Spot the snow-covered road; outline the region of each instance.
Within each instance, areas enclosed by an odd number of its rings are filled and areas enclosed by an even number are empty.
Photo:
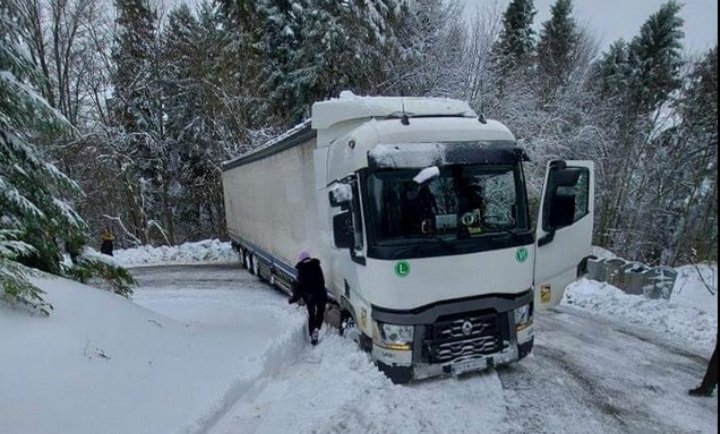
[[[706,359],[650,332],[616,322],[611,322],[569,307],[562,307],[536,319],[536,343],[532,357],[520,363],[499,370],[508,411],[508,421],[512,421],[512,432],[585,432],[589,433],[638,432],[717,432],[717,399],[700,399],[687,396],[686,391],[700,381],[707,365]]]
[[[702,378],[709,354],[692,353],[679,343],[622,322],[598,318],[580,310],[565,306],[536,318],[536,343],[533,355],[515,365],[457,379],[432,380],[409,386],[393,386],[372,364],[353,342],[326,329],[319,346],[314,348],[301,342],[282,354],[283,360],[275,361],[278,367],[257,378],[244,392],[229,395],[220,412],[202,427],[213,434],[248,433],[380,433],[579,432],[717,432],[717,399],[690,398],[685,392]],[[260,333],[271,339],[280,332],[271,327],[272,315],[302,315],[302,309],[273,306],[284,299],[252,276],[235,267],[211,265],[143,268],[132,270],[141,285],[134,297],[137,303],[173,318],[212,327],[237,328],[239,340],[247,333]],[[268,314],[261,328],[242,317],[250,309]]]

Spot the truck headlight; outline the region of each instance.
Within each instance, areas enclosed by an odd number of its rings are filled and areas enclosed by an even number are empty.
[[[532,304],[527,304],[514,309],[514,319],[516,331],[522,330],[528,327],[532,324]]]
[[[410,325],[398,325],[379,323],[375,323],[376,325],[375,331],[376,344],[387,349],[396,350],[411,350],[414,334],[414,326]]]

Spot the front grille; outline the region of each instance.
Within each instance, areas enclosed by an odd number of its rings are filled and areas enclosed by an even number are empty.
[[[502,344],[501,330],[499,325],[500,316],[493,313],[488,314],[470,314],[464,317],[457,317],[439,321],[427,327],[425,341],[426,356],[430,363],[444,363],[475,356],[492,354],[501,350]]]

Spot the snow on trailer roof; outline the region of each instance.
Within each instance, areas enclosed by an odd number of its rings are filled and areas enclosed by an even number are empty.
[[[470,117],[477,117],[477,113],[464,101],[445,98],[417,97],[391,97],[369,96],[357,96],[349,91],[341,91],[339,98],[314,103],[312,107],[312,127],[316,129],[326,129],[341,122],[355,119],[370,118],[384,118],[406,114],[410,117],[439,116]]]
[[[311,120],[309,119],[293,127],[282,134],[272,139],[258,147],[222,163],[222,169],[227,170],[255,161],[282,150],[290,148],[304,142],[313,137],[316,133],[311,127]]]
[[[399,117],[404,113],[411,117],[453,117],[476,118],[477,114],[465,101],[443,98],[421,97],[401,97],[357,96],[349,91],[341,91],[339,98],[314,103],[312,107],[312,118],[299,124],[273,139],[254,149],[222,163],[222,170],[228,170],[261,159],[273,154],[303,143],[316,135],[318,129],[326,129],[338,123],[351,120]]]

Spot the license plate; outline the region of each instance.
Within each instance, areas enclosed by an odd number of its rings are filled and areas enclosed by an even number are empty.
[[[460,374],[471,371],[481,370],[487,368],[487,360],[483,359],[475,359],[453,364],[451,370],[453,374]]]

